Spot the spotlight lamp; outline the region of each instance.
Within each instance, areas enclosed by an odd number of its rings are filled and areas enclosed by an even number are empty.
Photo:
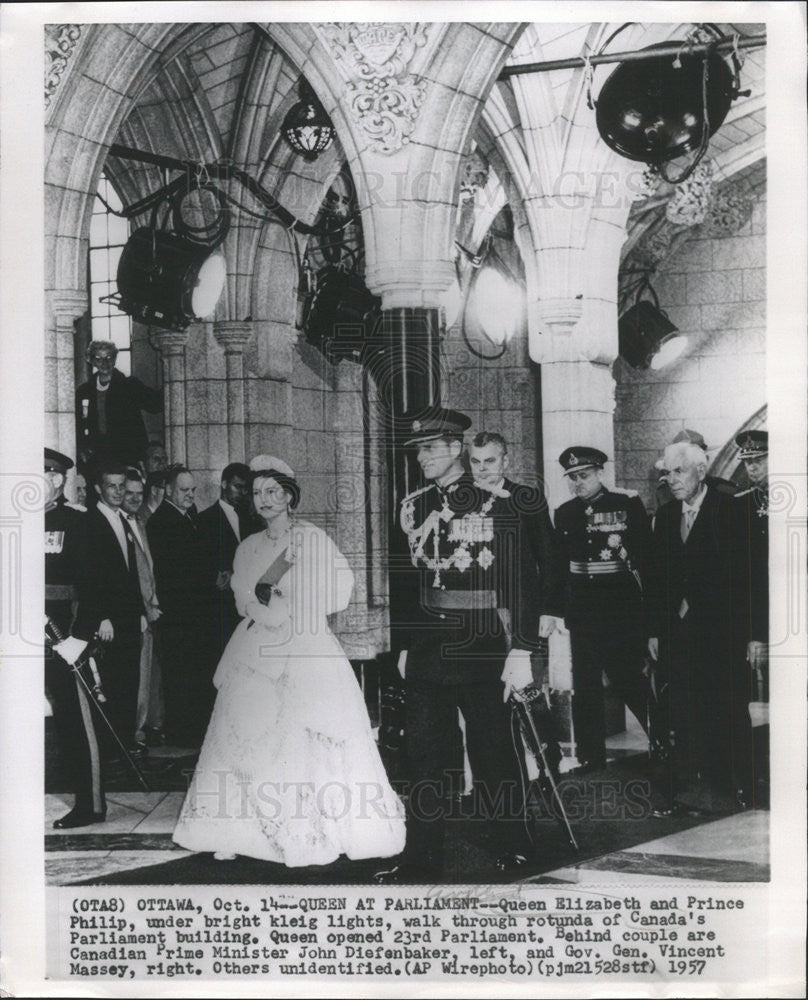
[[[227,278],[224,256],[177,234],[141,227],[132,234],[122,252],[117,273],[117,281],[119,296],[118,307],[137,321],[172,330],[185,330],[191,322],[212,316]]]
[[[282,135],[291,148],[309,162],[315,161],[321,153],[331,146],[335,133],[334,127],[330,119],[307,82],[301,77],[298,93],[301,99],[291,108],[285,117],[281,129]]]
[[[603,85],[596,106],[596,124],[603,141],[618,154],[631,160],[645,162],[665,176],[662,165],[687,153],[695,153],[695,158],[681,177],[669,181],[679,183],[689,175],[703,156],[710,138],[722,124],[734,99],[739,95],[739,60],[733,53],[733,70],[711,44],[703,54],[690,53],[684,41],[677,55],[652,55],[656,49],[670,47],[665,43],[640,50],[644,58],[620,63]]]
[[[657,296],[650,284],[645,282],[637,295],[636,302],[619,318],[619,353],[632,368],[658,370],[667,366],[679,358],[686,349],[689,341],[670,320],[665,312],[660,309]],[[644,289],[649,292],[653,301],[642,297]]]
[[[493,360],[503,355],[509,343],[526,326],[526,294],[524,284],[497,252],[490,233],[477,256],[458,243],[456,245],[471,264],[471,272],[463,290],[458,277],[458,289],[446,294],[445,305],[447,316],[451,311],[459,321],[466,345],[473,354],[486,360]],[[482,354],[473,344],[483,337],[499,350],[494,354]]]

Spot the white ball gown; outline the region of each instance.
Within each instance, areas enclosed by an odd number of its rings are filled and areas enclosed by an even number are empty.
[[[219,692],[196,770],[173,835],[174,842],[191,851],[243,855],[296,867],[329,864],[343,854],[352,860],[396,855],[403,850],[405,838],[404,808],[389,783],[375,743],[360,687],[337,639],[329,629],[326,616],[347,607],[355,578],[346,560],[325,532],[308,522],[296,520],[285,538],[274,542],[264,531],[246,538],[237,549],[231,583],[240,615],[244,615],[224,652],[213,681]],[[254,588],[272,564],[285,570],[267,607],[257,601]]]

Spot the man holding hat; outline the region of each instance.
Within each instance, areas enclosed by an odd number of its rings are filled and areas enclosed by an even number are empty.
[[[407,565],[391,565],[391,588],[404,606],[394,628],[394,646],[400,650],[399,666],[406,683],[405,705],[409,789],[407,842],[403,863],[376,876],[380,883],[443,881],[444,875],[443,838],[452,800],[458,708],[465,721],[468,755],[479,794],[477,799],[492,845],[498,853],[497,866],[502,871],[525,863],[517,758],[510,739],[501,675],[505,666],[509,678],[522,663],[525,683],[531,682],[529,650],[516,647],[528,625],[514,629],[514,649],[508,653],[508,637],[499,610],[512,559],[495,514],[499,494],[479,487],[462,466],[463,432],[471,425],[468,416],[453,410],[439,409],[402,419],[406,429],[404,447],[414,447],[426,485],[408,494],[401,502],[400,523],[410,552]]]
[[[651,530],[643,503],[635,492],[605,487],[600,476],[608,457],[601,451],[589,446],[569,447],[558,457],[574,498],[559,507],[555,516],[559,579],[564,581],[561,605],[570,636],[574,690],[572,712],[580,775],[605,766],[605,709],[601,674],[605,672],[613,688],[645,729],[647,725],[647,685],[642,672],[644,664],[643,580]]]
[[[71,637],[74,604],[76,600],[85,544],[85,514],[68,505],[64,496],[65,475],[74,463],[70,458],[50,448],[44,448],[44,469],[47,486],[45,509],[45,612],[65,640],[45,653],[45,682],[52,703],[54,723],[65,767],[75,799],[73,809],[52,824],[58,829],[69,829],[101,822],[105,819],[106,807],[101,778],[100,755],[89,697],[71,669],[86,645]]]
[[[741,634],[745,643],[744,656],[757,676],[759,686],[765,690],[765,680],[768,669],[769,612],[768,559],[768,516],[769,502],[768,479],[768,432],[760,430],[750,430],[738,435],[735,440],[740,450],[740,457],[746,468],[750,486],[735,497],[734,505],[736,514],[740,521],[739,537],[744,540],[739,578],[742,582],[741,605],[746,625]]]

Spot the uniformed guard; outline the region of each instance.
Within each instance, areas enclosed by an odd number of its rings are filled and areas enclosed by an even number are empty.
[[[409,421],[405,446],[417,446],[417,459],[427,484],[406,496],[401,503],[400,522],[410,555],[406,566],[391,567],[391,590],[404,599],[393,632],[395,645],[400,651],[400,669],[405,678],[405,724],[409,778],[407,845],[402,864],[376,876],[378,882],[440,881],[445,878],[443,839],[452,797],[458,708],[465,720],[468,755],[475,779],[476,799],[501,871],[525,864],[527,844],[522,819],[517,758],[509,734],[509,714],[504,703],[501,675],[531,681],[530,654],[521,636],[530,630],[520,609],[513,609],[514,648],[509,652],[508,618],[497,611],[505,588],[500,585],[511,571],[504,561],[515,556],[508,546],[509,533],[501,531],[494,509],[501,495],[478,486],[462,466],[463,432],[471,425],[468,417],[457,411],[442,409]],[[533,636],[538,640],[538,614],[534,615]],[[530,601],[537,588],[522,597]]]
[[[58,829],[74,828],[102,822],[106,815],[106,805],[102,786],[99,748],[89,696],[77,680],[71,664],[75,661],[69,641],[58,645],[62,655],[52,649],[46,651],[45,678],[53,709],[54,724],[75,800],[73,809],[52,824]],[[63,637],[69,639],[74,616],[73,611],[84,548],[84,512],[73,507],[64,498],[65,473],[75,464],[70,458],[50,448],[44,448],[44,468],[48,489],[45,511],[45,611]],[[74,641],[81,650],[85,644]]]
[[[740,521],[739,534],[743,546],[740,577],[741,587],[740,599],[746,627],[743,631],[744,655],[754,673],[759,697],[765,700],[767,687],[769,627],[768,542],[769,489],[768,484],[768,432],[760,430],[750,430],[737,436],[735,442],[740,450],[739,456],[745,465],[750,485],[736,496],[734,505]]]
[[[558,508],[555,518],[559,578],[565,580],[561,605],[570,636],[573,679],[572,713],[580,775],[605,766],[605,713],[601,672],[605,672],[614,690],[647,730],[647,685],[642,673],[644,662],[644,632],[642,594],[644,563],[650,540],[650,525],[642,502],[636,492],[605,487],[600,476],[608,456],[594,447],[578,446],[565,449],[558,459],[575,497]]]

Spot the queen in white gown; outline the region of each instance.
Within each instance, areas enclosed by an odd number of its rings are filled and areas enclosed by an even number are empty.
[[[287,465],[275,460],[284,470],[264,469],[253,473],[253,499],[268,528],[241,541],[236,553],[231,584],[242,619],[225,650],[213,680],[219,694],[191,784],[172,838],[181,846],[194,852],[213,852],[221,861],[240,855],[282,863],[290,867],[329,864],[344,854],[351,860],[392,856],[402,851],[405,839],[404,809],[388,781],[373,736],[360,687],[340,645],[328,626],[327,616],[348,606],[354,580],[349,564],[323,530],[289,512],[297,505],[300,490]]]

